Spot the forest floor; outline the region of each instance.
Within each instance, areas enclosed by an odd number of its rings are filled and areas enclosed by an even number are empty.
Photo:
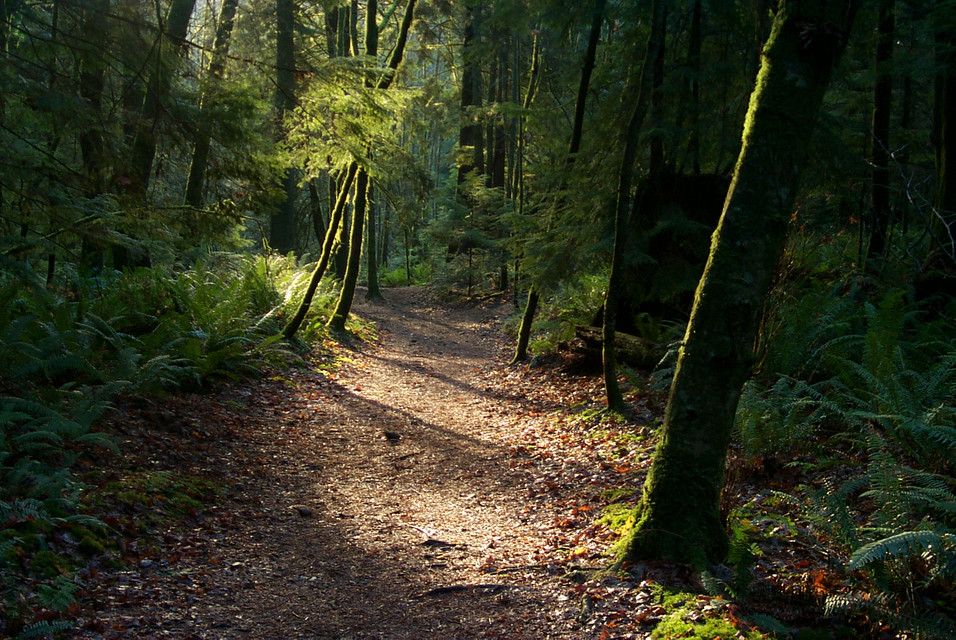
[[[385,302],[356,301],[355,313],[376,325],[377,338],[338,346],[337,366],[317,356],[304,367],[277,370],[254,382],[223,385],[212,392],[127,401],[119,405],[109,427],[119,436],[124,455],[90,464],[88,501],[106,523],[127,535],[119,549],[80,572],[85,585],[73,610],[76,638],[285,639],[643,638],[670,615],[692,625],[709,619],[746,633],[750,614],[771,613],[788,625],[813,623],[813,591],[826,579],[813,555],[796,543],[761,558],[762,584],[775,583],[775,596],[744,611],[731,598],[706,595],[694,574],[680,567],[632,565],[625,574],[607,575],[608,551],[618,536],[600,518],[610,503],[633,504],[650,460],[662,402],[659,392],[629,395],[634,411],[625,421],[602,413],[600,377],[573,371],[564,357],[508,368],[510,350],[500,325],[513,308],[502,298],[448,309],[422,288],[387,289]],[[742,484],[734,489],[741,503],[758,490]],[[779,588],[791,592],[783,607]]]

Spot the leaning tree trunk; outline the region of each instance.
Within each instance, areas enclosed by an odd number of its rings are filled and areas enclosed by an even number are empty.
[[[362,233],[367,202],[367,190],[370,176],[365,168],[359,167],[356,174],[356,193],[350,237],[349,257],[339,297],[328,324],[333,330],[344,331],[346,322],[351,306],[357,281],[362,247]],[[387,90],[395,77],[395,72],[402,61],[407,40],[414,14],[416,0],[409,0],[400,28],[397,41],[384,73],[375,84],[377,90]]]
[[[291,339],[299,329],[310,307],[319,283],[327,270],[332,254],[348,197],[357,172],[358,165],[353,162],[343,178],[339,194],[329,216],[329,224],[326,230],[321,256],[312,273],[304,295],[295,313],[283,329],[283,336],[287,339]]]
[[[360,168],[357,172],[352,221],[350,236],[349,254],[346,271],[339,297],[336,306],[328,323],[329,327],[335,331],[344,332],[347,318],[349,314],[357,282],[362,248],[362,237],[367,205],[367,191],[369,183],[369,177],[367,172]]]
[[[636,523],[620,542],[620,560],[665,559],[701,567],[725,559],[728,543],[719,507],[727,451],[742,386],[751,373],[760,315],[783,249],[796,192],[798,174],[805,161],[814,124],[833,66],[844,47],[859,0],[825,1],[781,1],[769,37],[744,126],[742,147],[707,264],[701,279],[672,384],[659,443],[635,516]]]

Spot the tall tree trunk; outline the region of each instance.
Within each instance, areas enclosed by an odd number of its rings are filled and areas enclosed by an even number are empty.
[[[624,407],[623,399],[617,380],[616,354],[614,345],[618,307],[618,293],[623,284],[623,264],[624,248],[627,235],[627,219],[631,204],[631,185],[640,133],[648,108],[653,88],[657,83],[659,63],[662,57],[664,34],[664,0],[653,0],[651,34],[648,40],[645,56],[637,86],[637,94],[626,128],[613,218],[615,231],[610,274],[605,300],[602,327],[603,344],[602,357],[606,397],[609,409],[620,412]]]
[[[366,175],[368,183],[366,199],[367,219],[367,248],[366,252],[368,285],[366,299],[379,300],[384,299],[379,286],[378,277],[376,211],[374,204],[374,193],[372,184]],[[365,36],[366,56],[373,60],[377,59],[379,35],[377,21],[377,0],[367,0],[366,32]]]
[[[196,0],[172,0],[167,17],[158,16],[159,26],[151,70],[147,81],[145,95],[142,102],[129,155],[130,181],[129,193],[137,204],[145,205],[157,147],[156,131],[163,117],[163,102],[169,94],[175,72],[184,53],[188,25]],[[126,245],[114,244],[112,248],[114,269],[120,269],[150,265],[149,251],[140,247],[132,251]]]
[[[936,212],[929,225],[939,249],[949,256],[949,261],[956,260],[956,10],[949,4],[940,2],[937,7],[935,44],[937,62],[936,66],[934,112],[934,139],[936,166],[936,190],[934,202]]]
[[[384,300],[379,284],[378,269],[378,245],[376,215],[376,208],[374,198],[374,190],[371,181],[368,188],[367,205],[367,247],[366,252],[368,284],[367,288],[366,299],[373,300]]]
[[[324,239],[327,228],[322,211],[322,198],[319,193],[317,185],[317,178],[312,178],[308,183],[310,198],[311,215],[314,231],[317,241],[321,243]]]
[[[688,151],[694,175],[700,175],[701,171],[700,162],[700,89],[702,33],[702,13],[701,0],[694,1],[688,56],[688,65],[691,76],[690,99],[691,103],[689,118],[690,139],[688,145]]]
[[[137,199],[144,200],[147,192],[156,150],[156,137],[155,132],[162,115],[162,102],[168,94],[172,83],[173,74],[184,51],[188,25],[196,0],[173,0],[165,20],[165,24],[160,24],[153,66],[148,79],[145,96],[131,151],[131,192]],[[166,54],[167,47],[172,49],[172,55]]]
[[[109,166],[104,147],[102,128],[102,95],[104,87],[104,63],[97,48],[91,45],[83,48],[79,55],[79,92],[89,112],[90,121],[79,136],[84,178],[83,193],[88,198],[95,198],[106,191]],[[83,15],[83,31],[92,43],[105,42],[107,38],[105,16],[109,8],[109,0],[98,0],[95,4],[85,7]],[[103,268],[105,244],[100,240],[84,233],[81,244],[80,271],[82,275],[91,275]]]
[[[283,121],[286,113],[291,111],[295,104],[295,61],[294,38],[295,5],[293,0],[276,0],[276,89],[275,96],[276,122],[276,138],[281,138],[284,132]],[[298,192],[296,171],[287,167],[282,178],[284,196],[277,209],[271,216],[269,242],[271,248],[283,255],[295,249],[295,203]]]
[[[880,0],[878,24],[878,39],[876,51],[876,80],[874,88],[874,106],[872,116],[873,149],[872,154],[872,208],[871,231],[868,257],[883,256],[887,249],[889,226],[891,211],[889,175],[889,140],[893,77],[891,63],[895,33],[894,28],[895,0]]]
[[[844,48],[859,0],[837,2],[785,0],[779,4],[747,114],[739,157],[705,271],[700,281],[669,396],[661,437],[635,516],[636,523],[620,542],[621,560],[666,559],[700,567],[724,560],[728,546],[719,506],[726,456],[741,388],[751,373],[760,315],[784,246],[800,170],[805,162],[814,124],[833,67]]]
[[[211,141],[209,129],[203,126],[197,132],[184,197],[184,204],[198,208],[203,205],[207,164]],[[218,17],[218,22],[208,74],[208,80],[214,83],[222,78],[228,54],[229,44],[239,0],[223,0]],[[203,115],[214,105],[215,99],[208,88],[200,100],[200,123],[205,121]],[[215,87],[211,87],[211,91],[215,93]]]
[[[459,187],[459,198],[467,203],[468,199],[464,192],[464,187],[471,173],[484,174],[483,136],[481,124],[475,122],[474,109],[481,106],[481,73],[477,51],[477,31],[479,18],[478,14],[479,8],[471,4],[467,8],[467,15],[462,52],[463,64],[460,98],[461,120],[459,135],[459,146],[462,151],[461,163],[458,168],[457,183]]]
[[[592,10],[592,21],[589,33],[588,45],[584,57],[575,107],[575,112],[568,152],[564,165],[564,174],[559,192],[564,192],[569,176],[569,172],[576,159],[583,135],[583,123],[589,86],[595,63],[597,45],[599,41],[604,18],[606,0],[595,0]],[[536,289],[537,285],[532,282],[519,329],[515,355],[510,363],[515,364],[527,359],[527,347],[530,341],[530,334],[540,295]]]

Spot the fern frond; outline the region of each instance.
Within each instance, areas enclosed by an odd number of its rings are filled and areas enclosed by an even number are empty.
[[[956,539],[953,534],[936,532],[931,530],[902,532],[862,546],[853,553],[847,566],[848,570],[856,570],[873,563],[913,556],[928,551],[936,553],[950,553]]]
[[[61,620],[56,621],[41,621],[28,625],[16,636],[16,640],[31,640],[35,638],[44,638],[52,636],[56,634],[71,630],[73,626],[72,622]]]

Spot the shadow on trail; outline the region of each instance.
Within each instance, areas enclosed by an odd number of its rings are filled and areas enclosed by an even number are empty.
[[[421,419],[411,412],[369,400],[339,384],[329,384],[336,411],[308,426],[320,435],[338,434],[339,439],[326,439],[322,451],[310,451],[314,472],[294,473],[303,460],[292,460],[285,466],[260,465],[254,472],[256,492],[267,501],[280,485],[289,501],[298,502],[311,494],[318,508],[312,518],[302,518],[285,504],[270,506],[271,536],[255,541],[254,554],[229,558],[225,576],[235,587],[229,591],[230,607],[238,613],[234,623],[221,623],[220,629],[254,633],[269,630],[272,638],[347,638],[444,639],[499,637],[495,622],[507,618],[508,638],[545,638],[545,612],[558,605],[533,586],[505,587],[507,607],[493,594],[480,591],[423,596],[432,588],[460,584],[467,569],[488,552],[485,538],[447,543],[441,523],[402,518],[407,515],[403,496],[422,493],[425,502],[434,497],[480,494],[484,501],[517,511],[522,505],[547,503],[547,496],[530,497],[515,490],[534,481],[534,469],[510,469],[508,449]],[[365,475],[343,485],[337,459],[364,454]],[[281,591],[288,585],[287,595],[276,602],[272,615],[262,613],[261,593]],[[417,449],[414,467],[397,469],[394,461]],[[436,530],[436,540],[423,540],[415,523]],[[383,429],[401,432],[402,439],[395,445],[382,436]],[[464,501],[458,514],[461,523],[472,524]],[[229,532],[235,536],[261,536],[260,530]],[[264,453],[273,454],[282,447],[267,444]],[[508,579],[490,575],[486,582],[499,583]]]

